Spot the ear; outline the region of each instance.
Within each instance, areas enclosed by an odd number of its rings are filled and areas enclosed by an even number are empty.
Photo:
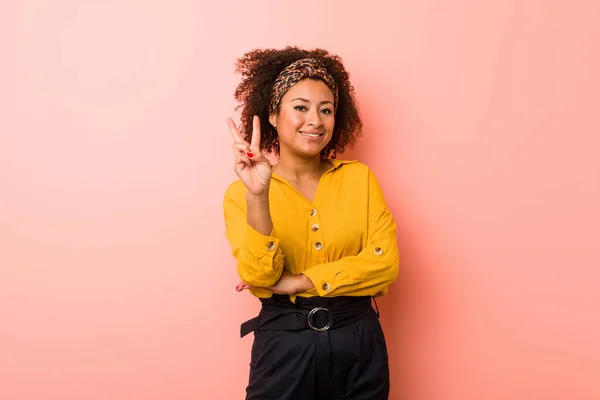
[[[269,121],[271,125],[275,128],[276,126],[276,116],[273,114],[272,113],[269,117]]]

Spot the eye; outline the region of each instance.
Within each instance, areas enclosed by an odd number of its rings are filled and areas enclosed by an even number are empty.
[[[332,114],[333,111],[331,109],[327,108],[324,109],[320,111],[323,113],[326,114]]]
[[[301,105],[297,105],[299,106],[295,106],[294,109],[300,111],[305,111],[306,109],[306,107]]]

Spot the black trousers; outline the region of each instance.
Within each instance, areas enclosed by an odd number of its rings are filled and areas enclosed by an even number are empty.
[[[263,307],[251,330],[255,330],[251,356],[249,383],[247,387],[247,400],[388,400],[390,386],[387,347],[377,314],[370,305],[371,298],[323,298],[297,299],[297,304],[292,304],[286,296],[276,296],[263,302]],[[316,307],[326,308],[313,313],[309,319],[308,315]],[[332,327],[319,331],[328,325]],[[248,333],[248,326],[242,335]]]

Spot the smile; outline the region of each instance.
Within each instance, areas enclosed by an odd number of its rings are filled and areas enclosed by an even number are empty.
[[[325,134],[313,133],[308,133],[300,131],[299,132],[299,133],[305,136],[310,137],[317,138],[322,136]]]

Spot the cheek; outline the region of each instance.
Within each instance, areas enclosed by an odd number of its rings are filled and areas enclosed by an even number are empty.
[[[281,121],[282,125],[294,128],[299,125],[303,125],[303,117],[302,119],[299,113],[295,114],[289,113],[282,116]]]
[[[290,115],[290,123],[295,126],[298,127],[299,127],[303,126],[305,122],[305,118],[303,114],[301,113],[294,113]]]
[[[336,118],[332,117],[325,121],[325,123],[326,125],[331,132],[333,131],[335,124],[335,119]]]

